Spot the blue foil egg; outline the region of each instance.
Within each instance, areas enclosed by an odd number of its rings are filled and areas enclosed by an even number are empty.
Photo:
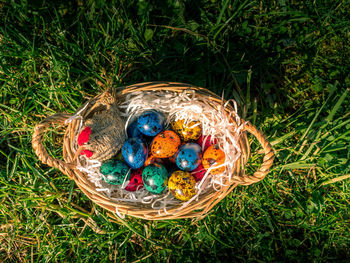
[[[188,171],[192,171],[198,167],[201,163],[202,154],[201,149],[201,148],[198,144],[194,143],[187,143],[180,147],[180,148],[176,155],[176,164],[181,170]]]
[[[129,124],[127,130],[128,139],[129,138],[134,138],[132,137],[140,138],[146,145],[150,145],[152,143],[153,137],[149,136],[144,135],[146,134],[141,133],[137,126],[138,126],[137,120],[135,120]]]
[[[138,126],[137,120],[132,121],[128,126],[127,131],[128,138],[131,138],[136,137],[142,139],[145,135],[139,131],[140,130],[136,127]]]
[[[137,122],[137,126],[139,131],[145,135],[150,136],[155,136],[164,129],[165,125],[165,118],[163,114],[154,110],[149,110],[144,112],[138,117]]]
[[[124,143],[122,149],[122,155],[124,159],[125,162],[133,169],[137,169],[142,167],[144,163],[147,158],[147,149],[145,145],[141,139],[139,138],[128,138]]]

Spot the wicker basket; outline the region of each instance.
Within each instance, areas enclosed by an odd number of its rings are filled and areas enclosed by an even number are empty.
[[[86,174],[78,170],[76,167],[74,143],[74,135],[79,125],[79,120],[74,120],[69,123],[64,135],[63,148],[63,160],[56,159],[48,155],[43,143],[43,133],[52,125],[62,125],[72,115],[60,113],[45,119],[36,125],[33,135],[32,141],[32,145],[38,158],[45,164],[58,169],[76,182],[79,188],[95,203],[111,212],[114,215],[116,211],[122,214],[150,220],[176,219],[189,218],[201,218],[208,214],[209,211],[238,185],[249,185],[264,179],[273,163],[274,155],[271,146],[262,133],[254,126],[248,122],[244,126],[244,130],[241,134],[239,141],[242,153],[240,158],[236,162],[233,180],[222,187],[220,191],[209,191],[202,195],[198,201],[190,203],[187,207],[179,211],[178,207],[168,209],[167,213],[153,209],[141,203],[120,203],[113,201],[95,190],[95,185],[88,180]],[[160,90],[162,91],[166,90],[178,92],[189,89],[195,90],[197,96],[205,96],[208,102],[214,105],[222,102],[220,97],[206,89],[185,84],[169,82],[147,82],[116,89],[117,98],[121,101],[125,100],[126,95],[135,91],[144,91],[149,90],[156,91]],[[245,174],[244,169],[250,154],[250,147],[247,137],[247,133],[254,135],[261,145],[264,152],[263,162],[258,170],[251,176]],[[100,99],[103,93],[89,101],[90,102],[81,114],[84,118],[84,114],[88,114],[90,108]],[[233,110],[230,105],[224,109],[228,112]]]

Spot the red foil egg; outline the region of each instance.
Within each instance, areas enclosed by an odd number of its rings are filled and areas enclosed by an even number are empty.
[[[143,187],[143,183],[142,176],[143,168],[140,168],[132,171],[129,184],[125,187],[125,190],[132,192],[133,192],[142,188]]]
[[[203,153],[207,148],[208,148],[213,145],[217,144],[217,139],[214,137],[210,135],[203,135],[197,140],[197,144],[199,144],[202,148]]]
[[[197,182],[201,181],[204,176],[206,172],[206,170],[201,163],[196,169],[191,172],[191,175],[195,178],[196,182]]]

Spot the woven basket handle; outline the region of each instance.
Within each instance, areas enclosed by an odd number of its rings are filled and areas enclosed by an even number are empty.
[[[256,182],[260,181],[265,178],[265,177],[269,172],[269,170],[273,163],[274,157],[274,153],[272,148],[270,144],[265,137],[262,132],[261,132],[253,125],[248,122],[244,125],[244,130],[250,133],[255,136],[261,145],[264,151],[264,155],[263,162],[258,170],[251,176],[246,177],[244,183],[240,183],[243,185],[249,185]]]
[[[69,164],[68,164],[63,161],[50,156],[49,155],[43,143],[43,135],[49,127],[53,124],[65,124],[65,120],[72,115],[67,114],[59,113],[48,117],[35,126],[34,131],[32,138],[32,146],[34,150],[40,161],[41,161],[45,164],[49,165],[50,167],[54,167],[58,169],[65,174],[71,179],[71,175],[73,174],[73,167]]]

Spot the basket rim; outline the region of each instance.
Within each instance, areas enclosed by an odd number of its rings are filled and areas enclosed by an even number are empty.
[[[133,203],[126,205],[121,202],[116,202],[96,191],[95,185],[87,179],[85,174],[77,169],[74,159],[75,152],[73,147],[75,138],[74,133],[79,124],[78,120],[71,121],[66,129],[63,142],[63,157],[64,161],[49,156],[42,142],[42,136],[46,129],[53,124],[64,124],[71,115],[67,114],[57,114],[47,118],[35,126],[33,136],[32,145],[39,159],[44,163],[57,168],[71,179],[75,181],[78,186],[90,200],[109,211],[114,215],[128,215],[139,218],[153,220],[192,218],[200,219],[206,216],[212,208],[233,190],[238,185],[249,185],[264,179],[273,163],[274,155],[272,147],[261,131],[258,131],[256,127],[248,122],[244,123],[244,130],[239,138],[239,142],[242,152],[241,156],[236,162],[234,172],[237,175],[233,181],[222,187],[220,191],[210,191],[202,195],[199,201],[190,203],[186,208],[176,212],[174,208],[168,210],[168,212],[151,209],[147,209],[142,205]],[[116,91],[116,96],[121,99],[131,92],[153,90],[151,91],[164,90],[180,92],[191,89],[197,92],[201,96],[206,96],[209,103],[226,103],[219,96],[205,88],[198,87],[188,84],[173,82],[147,82],[116,88],[111,88],[95,97],[83,104],[81,108],[77,110],[83,116],[91,106],[98,102],[102,95],[112,90]],[[249,176],[244,173],[244,169],[250,154],[250,146],[246,133],[250,133],[257,138],[264,151],[264,155],[263,162],[258,170],[253,175]],[[227,105],[225,109],[232,110],[232,106]]]

